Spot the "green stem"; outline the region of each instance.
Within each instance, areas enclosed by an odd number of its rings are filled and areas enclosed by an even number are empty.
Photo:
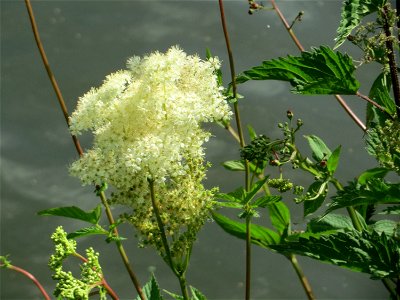
[[[185,276],[185,270],[177,270],[173,261],[172,256],[167,238],[165,231],[165,227],[161,218],[159,208],[159,204],[156,198],[154,184],[154,180],[148,179],[149,186],[150,190],[150,195],[152,203],[153,211],[156,217],[157,222],[161,237],[162,244],[165,251],[165,258],[164,258],[174,274],[176,275],[179,281],[182,293],[183,298],[186,300],[190,300],[188,293]]]
[[[246,282],[245,299],[250,299],[251,288],[251,216],[247,216],[246,219]]]
[[[361,231],[363,230],[363,226],[361,224],[355,209],[353,208],[355,207],[349,206],[351,207],[346,207],[348,213],[352,221],[352,223],[356,230]],[[339,181],[337,179],[333,178],[331,180],[332,184],[333,183],[337,190],[342,191],[343,191],[343,187]]]
[[[391,283],[390,282],[387,278],[383,278],[385,279],[382,279],[382,282],[385,287],[389,292],[391,296],[391,299],[395,300],[393,299],[399,300],[400,298],[400,294],[396,292],[396,289],[392,287]]]
[[[182,294],[184,299],[190,299],[188,292],[186,280],[185,275],[185,273],[182,274],[182,275],[178,277]]]
[[[311,286],[300,265],[295,255],[291,254],[287,256],[295,270],[298,277],[303,287],[308,299],[311,300],[312,300],[316,299],[313,293]]]

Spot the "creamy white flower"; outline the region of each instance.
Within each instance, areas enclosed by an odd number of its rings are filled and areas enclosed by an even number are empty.
[[[189,228],[190,222],[200,224],[211,195],[202,185],[201,181],[205,176],[203,143],[210,137],[210,133],[202,130],[201,123],[230,119],[231,112],[217,82],[216,69],[220,64],[217,58],[205,61],[196,56],[189,56],[177,47],[172,47],[164,54],[156,52],[142,58],[134,57],[128,60],[127,69],[107,76],[102,86],[91,90],[79,99],[77,107],[70,119],[70,128],[73,135],[89,130],[94,133],[94,146],[70,166],[70,174],[80,178],[83,184],[99,184],[106,182],[116,189],[112,201],[116,203],[127,205],[134,209],[136,215],[132,220],[145,236],[154,236],[151,206],[149,199],[148,178],[154,180],[159,201],[168,208],[162,215],[172,232],[179,232],[180,225]],[[173,221],[168,221],[168,216],[174,216]]]

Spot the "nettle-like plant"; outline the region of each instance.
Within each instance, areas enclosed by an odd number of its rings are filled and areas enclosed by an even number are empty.
[[[48,262],[57,284],[54,294],[58,299],[86,299],[97,294],[102,299],[118,297],[104,278],[96,251],[89,247],[84,256],[76,252],[77,238],[95,234],[105,235],[107,241],[115,243],[140,299],[164,299],[154,275],[143,289],[130,264],[117,229],[119,223],[133,224],[142,247],[154,247],[179,281],[181,294],[167,293],[175,299],[207,299],[200,291],[186,284],[186,274],[194,241],[204,222],[211,218],[226,232],[245,241],[246,257],[246,299],[250,299],[251,286],[252,244],[286,256],[294,267],[308,299],[315,299],[312,289],[296,258],[301,255],[355,271],[367,273],[375,280],[381,280],[392,299],[400,299],[400,183],[396,182],[400,173],[400,90],[395,55],[398,48],[397,16],[387,0],[347,0],[343,3],[342,14],[334,49],[324,45],[306,52],[292,31],[294,23],[301,20],[302,11],[290,26],[274,1],[270,3],[301,52],[299,56],[289,56],[267,61],[237,75],[224,14],[223,3],[219,0],[221,20],[228,52],[232,82],[224,89],[219,60],[208,51],[206,60],[187,55],[177,47],[173,47],[164,54],[156,52],[142,58],[134,57],[127,62],[127,69],[108,76],[101,87],[91,90],[79,99],[77,109],[69,116],[40,41],[29,0],[25,0],[37,42],[70,129],[80,158],[70,166],[70,173],[86,184],[94,184],[102,204],[88,212],[74,206],[46,209],[38,214],[72,218],[87,222],[89,226],[68,234],[59,226],[52,237],[56,250]],[[376,158],[378,165],[364,171],[355,179],[344,186],[335,175],[341,153],[341,146],[330,149],[321,138],[311,134],[304,135],[312,152],[312,158],[307,157],[297,144],[297,135],[301,132],[303,121],[295,118],[292,111],[286,111],[287,122],[277,124],[283,134],[279,137],[258,133],[248,124],[250,140],[246,143],[240,118],[238,86],[252,80],[278,80],[290,83],[293,93],[307,95],[334,95],[364,133],[366,151]],[[240,155],[237,160],[222,163],[228,171],[243,172],[245,185],[230,192],[221,192],[216,188],[208,190],[202,184],[208,167],[203,145],[211,135],[201,127],[204,122],[218,122],[237,140]],[[321,212],[331,189],[335,190],[326,210],[310,219],[303,231],[293,231],[287,197],[303,207],[304,217]],[[367,95],[360,93],[363,89],[354,74],[356,69],[369,62],[379,63],[382,67]],[[356,95],[367,102],[367,118],[365,124],[353,113],[340,95]],[[362,58],[357,64],[347,54],[336,51],[346,40],[361,48]],[[284,174],[289,167],[310,175],[310,185],[305,189]],[[63,268],[63,261],[71,256],[82,260],[80,278]],[[84,153],[76,136],[84,131],[92,131],[94,138],[93,147]],[[37,284],[46,299],[50,298],[35,278],[26,271],[11,264],[7,257],[2,257],[2,266],[25,274]],[[271,228],[256,224],[255,220],[264,209],[271,220]],[[109,205],[119,205],[127,210],[115,221]],[[249,0],[249,14],[270,8]],[[110,224],[106,226],[99,224],[102,210],[103,206]],[[226,209],[238,210],[238,219],[226,216]],[[364,16],[376,15],[375,22],[363,22]],[[336,210],[345,208],[348,214],[339,214]],[[236,125],[236,130],[231,125],[231,118]]]

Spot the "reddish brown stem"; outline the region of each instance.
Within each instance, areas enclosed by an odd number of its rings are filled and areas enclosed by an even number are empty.
[[[38,288],[46,300],[51,300],[51,299],[43,287],[40,283],[37,279],[35,279],[37,278],[27,271],[23,269],[13,265],[11,265],[7,266],[8,269],[13,270],[22,274],[33,281],[33,282]]]
[[[288,32],[293,41],[301,52],[303,52],[304,48],[294,33],[289,24],[276,3],[275,0],[270,0],[270,2],[284,26]],[[363,123],[356,115],[352,110],[347,104],[343,98],[339,95],[335,95],[335,97],[339,103],[358,126],[364,131],[366,130],[366,126]]]
[[[44,65],[52,85],[55,92],[66,122],[69,127],[69,115],[68,110],[54,75],[52,71],[49,63],[42,43],[40,37],[30,0],[25,0],[25,2],[28,12],[29,17],[35,40],[41,56]],[[144,294],[137,278],[130,264],[127,256],[121,242],[117,240],[116,244],[121,257],[132,281],[139,295],[142,300],[147,300]],[[104,192],[100,192],[102,203],[105,209],[109,222],[111,225],[115,223],[112,215],[111,210],[106,200]],[[74,144],[79,156],[83,156],[83,150],[81,146],[77,137],[72,134],[72,137]],[[114,228],[113,232],[118,238],[118,232],[116,228]]]

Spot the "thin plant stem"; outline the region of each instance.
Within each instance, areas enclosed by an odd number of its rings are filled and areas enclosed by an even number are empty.
[[[246,216],[246,284],[245,299],[250,299],[250,295],[251,291],[250,287],[251,281],[251,257],[252,259],[251,252],[252,254],[251,247],[251,215]]]
[[[34,275],[24,269],[21,268],[13,265],[7,265],[6,268],[17,272],[22,274],[26,277],[30,279],[38,288],[43,296],[45,300],[51,300],[50,296],[49,296],[44,288]],[[1,267],[4,265],[0,264]]]
[[[116,241],[116,245],[121,257],[125,267],[135,288],[138,293],[141,300],[146,300],[146,297],[144,293],[137,277],[135,273],[127,255],[120,239],[118,239],[119,235],[118,231],[116,227],[113,228],[113,233],[115,237],[117,237]],[[106,214],[110,225],[115,224],[115,222],[109,206],[105,194],[102,190],[99,194],[102,203],[105,208]]]
[[[362,94],[359,92],[357,92],[356,95],[362,99],[368,102],[383,112],[388,114],[384,107],[383,107],[371,99],[367,96]],[[389,117],[391,117],[390,114]]]
[[[186,300],[190,299],[187,288],[186,283],[185,274],[185,270],[181,271],[177,270],[174,264],[168,241],[166,235],[165,231],[165,227],[161,218],[159,208],[159,204],[156,198],[155,190],[154,185],[154,180],[148,179],[153,211],[156,217],[158,228],[160,232],[162,244],[165,251],[166,259],[167,264],[168,264],[173,272],[177,277],[179,281],[182,293],[183,298]]]
[[[385,42],[387,50],[387,55],[389,60],[389,64],[392,84],[393,88],[393,93],[396,106],[397,117],[400,118],[400,87],[397,68],[396,64],[394,48],[392,39],[393,37],[390,30],[389,17],[389,10],[388,5],[384,5],[382,13],[384,17],[384,22],[383,27],[386,37],[386,42]]]
[[[237,92],[236,77],[234,61],[228,32],[224,10],[223,1],[219,0],[219,7],[223,31],[229,59],[231,78],[232,89],[233,97],[235,100],[234,105],[234,109],[235,117],[239,138],[239,142],[242,149],[245,145],[239,110],[237,98]],[[251,284],[251,242],[250,221],[250,217],[246,217],[246,276],[245,295],[245,299],[248,300],[250,299]],[[244,160],[245,166],[245,189],[248,191],[250,187],[250,173],[249,162],[246,160]]]
[[[30,20],[31,25],[35,40],[41,56],[43,63],[56,95],[68,127],[69,127],[69,115],[68,110],[57,82],[49,63],[42,43],[40,37],[30,0],[25,0],[25,2]],[[141,299],[142,300],[147,300],[143,292],[136,275],[133,270],[132,266],[130,264],[124,249],[120,241],[117,238],[117,247],[125,266],[136,289]],[[100,195],[101,200],[106,212],[110,225],[112,225],[115,223],[112,215],[111,210],[107,202],[104,192],[101,192]],[[78,139],[74,134],[72,137],[74,144],[79,156],[83,156],[83,150]],[[114,233],[118,238],[118,232],[116,228],[113,229]]]
[[[310,284],[302,269],[299,264],[297,259],[295,255],[291,254],[290,253],[287,257],[291,263],[294,268],[299,279],[306,293],[307,297],[309,300],[313,300],[316,299],[314,295]]]
[[[270,0],[270,2],[273,8],[276,12],[281,21],[288,32],[293,41],[301,52],[305,51],[304,47],[302,45],[298,39],[294,32],[276,3],[275,0]],[[364,131],[367,129],[363,122],[361,121],[348,105],[343,98],[339,95],[335,95],[335,97],[344,110],[345,110],[352,120]]]
[[[363,229],[363,227],[360,222],[355,209],[353,208],[355,207],[349,206],[351,207],[346,207],[348,213],[351,219],[352,223],[356,230],[361,232]],[[337,179],[333,178],[331,181],[335,187],[338,191],[343,191],[343,187],[342,185]]]

